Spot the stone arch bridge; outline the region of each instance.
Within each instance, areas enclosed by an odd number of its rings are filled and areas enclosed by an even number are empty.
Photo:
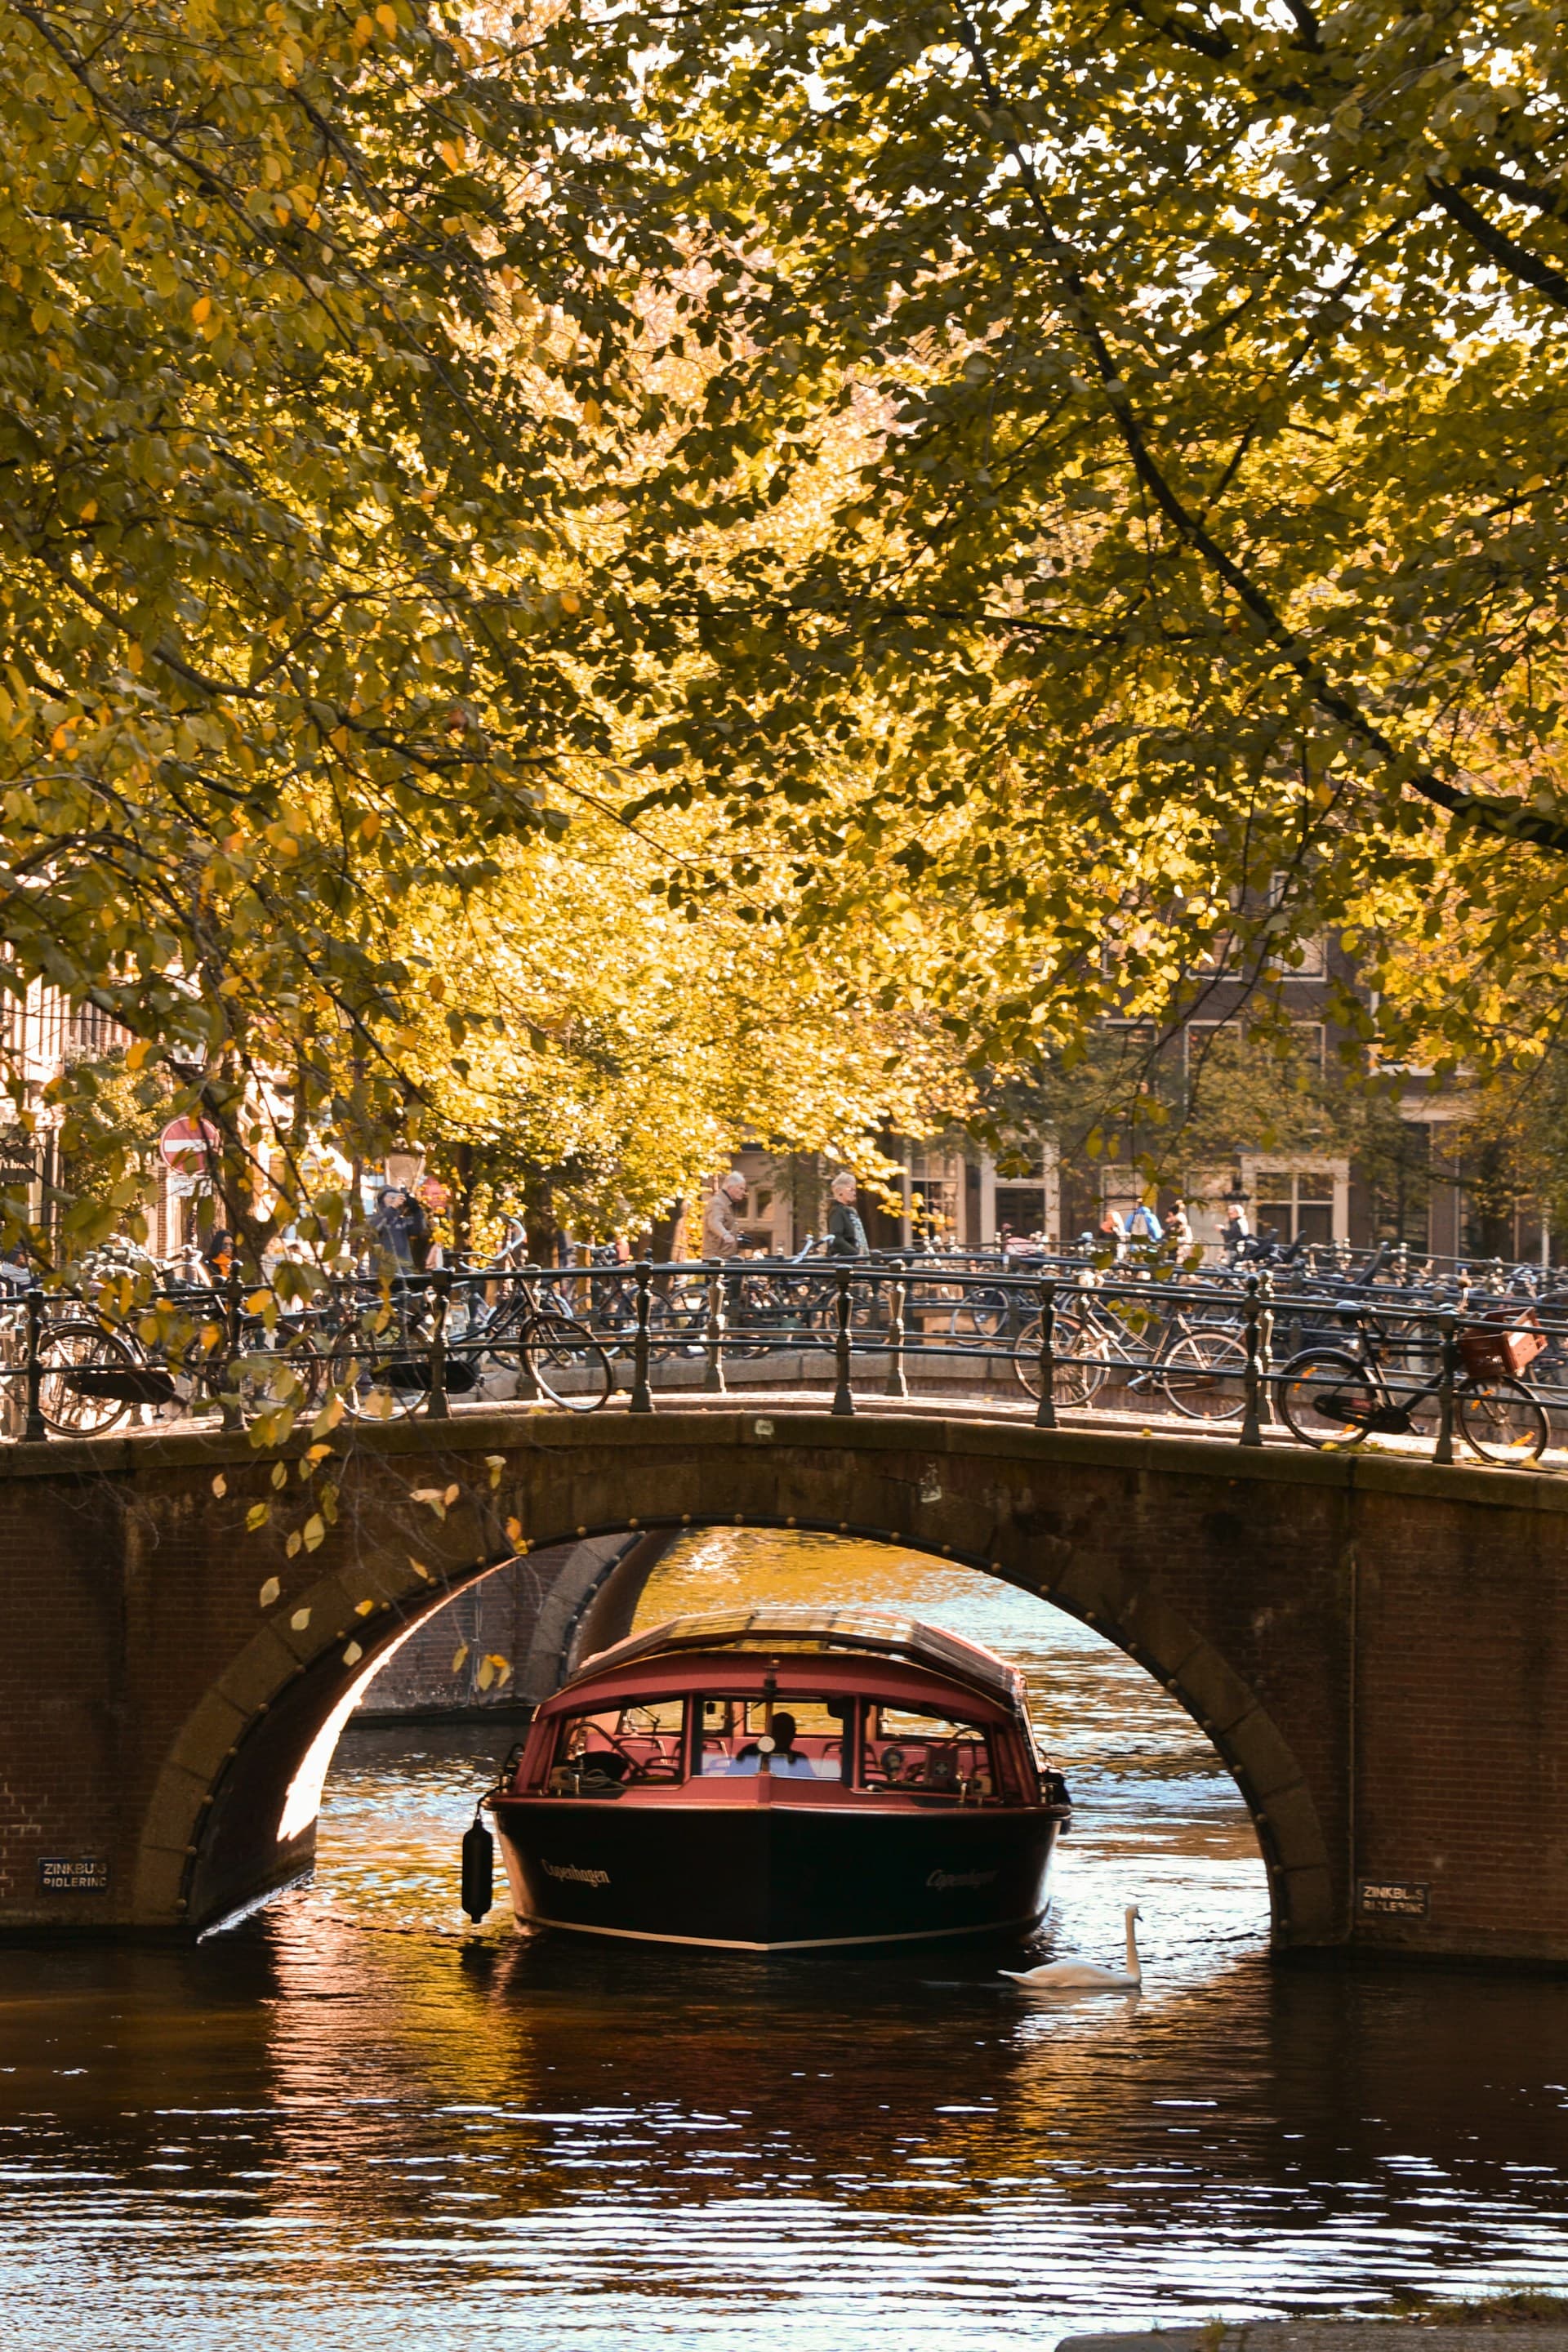
[[[241,1434],[163,1433],[5,1448],[0,1455],[0,1929],[191,1935],[219,1923],[302,1872],[313,1853],[315,1796],[337,1729],[376,1666],[444,1601],[499,1565],[525,1554],[540,1568],[531,1675],[536,1696],[552,1685],[568,1647],[597,1647],[627,1622],[658,1533],[700,1524],[796,1527],[881,1538],[980,1568],[1076,1614],[1147,1667],[1205,1731],[1249,1804],[1271,1887],[1274,1948],[1282,1954],[1378,1953],[1568,1966],[1568,1484],[1550,1476],[1346,1456],[889,1412],[847,1419],[731,1400],[706,1410],[585,1418],[501,1409],[344,1435],[329,1461],[256,1455]]]

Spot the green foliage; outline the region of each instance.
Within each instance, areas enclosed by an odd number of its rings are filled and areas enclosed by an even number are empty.
[[[483,887],[498,846],[563,824],[549,797],[563,760],[609,752],[609,702],[628,674],[613,645],[585,684],[582,473],[593,440],[659,417],[626,305],[682,257],[661,230],[603,232],[616,173],[571,143],[582,103],[512,40],[490,41],[458,11],[386,0],[372,12],[216,0],[116,9],[67,0],[10,10],[0,26],[0,102],[7,154],[0,272],[0,887],[12,971],[109,1010],[157,1054],[224,1133],[225,1213],[256,1223],[246,1171],[279,1140],[255,1115],[254,1074],[282,1066],[310,1122],[361,1136],[399,1118],[410,1087],[393,1042],[408,979],[391,912],[409,890]]]
[[[1354,929],[1394,1036],[1404,1018],[1450,1051],[1487,1049],[1542,979],[1561,952],[1560,856],[1568,844],[1562,698],[1565,425],[1562,313],[1568,305],[1568,45],[1549,11],[1463,5],[1415,15],[1387,5],[1260,12],[1237,5],[925,0],[896,10],[700,5],[563,14],[552,40],[633,88],[646,188],[717,256],[748,339],[720,380],[755,438],[748,490],[760,520],[807,442],[849,406],[879,436],[828,529],[803,546],[762,534],[731,550],[696,531],[672,560],[701,675],[647,761],[652,793],[787,803],[817,920],[862,919],[868,873],[967,918],[942,1003],[980,1058],[1019,1059],[1107,1010],[1159,1020],[1191,990],[1224,933],[1256,967],[1331,922]],[[1380,960],[1426,929],[1465,959],[1465,983],[1416,1002],[1389,991]]]

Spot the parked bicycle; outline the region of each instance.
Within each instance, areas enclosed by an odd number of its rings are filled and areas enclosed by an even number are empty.
[[[1371,1316],[1362,1315],[1354,1349],[1310,1348],[1290,1358],[1279,1372],[1279,1405],[1287,1426],[1301,1442],[1319,1448],[1357,1446],[1370,1435],[1413,1436],[1435,1442],[1441,1425],[1443,1367],[1422,1378],[1388,1367],[1388,1343]],[[1531,1320],[1461,1332],[1458,1340],[1463,1370],[1453,1389],[1454,1424],[1472,1452],[1489,1464],[1517,1465],[1539,1460],[1548,1442],[1545,1410],[1517,1374],[1539,1354],[1545,1339]]]
[[[1058,1297],[1053,1318],[1054,1399],[1058,1405],[1087,1405],[1112,1376],[1121,1374],[1128,1396],[1162,1396],[1179,1415],[1211,1423],[1239,1419],[1246,1408],[1247,1349],[1229,1317],[1223,1322],[1209,1320],[1186,1304],[1163,1299],[1156,1291],[1146,1299],[1108,1301],[1085,1286]],[[1020,1331],[1014,1351],[1015,1370],[1023,1387],[1037,1401],[1041,1393],[1040,1318],[1037,1311]]]
[[[350,1417],[384,1422],[412,1417],[426,1408],[433,1389],[437,1343],[445,1354],[443,1386],[447,1395],[461,1398],[510,1375],[521,1388],[574,1412],[598,1410],[615,1391],[616,1379],[606,1352],[586,1323],[545,1302],[553,1297],[545,1276],[537,1287],[516,1276],[489,1286],[481,1276],[464,1276],[454,1290],[442,1276],[398,1276],[374,1289],[363,1285],[348,1313],[341,1315],[325,1368],[331,1391],[342,1397]]]

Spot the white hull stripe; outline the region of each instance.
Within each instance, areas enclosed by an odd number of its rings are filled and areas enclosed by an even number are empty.
[[[759,1953],[942,1940],[1031,1928],[1042,1919],[1048,1906],[1018,1917],[945,1929],[913,1930],[887,1935],[794,1939],[763,1943],[735,1939],[667,1935],[549,1918],[540,1915],[514,1914],[520,1925],[546,1927],[570,1932],[644,1942]]]

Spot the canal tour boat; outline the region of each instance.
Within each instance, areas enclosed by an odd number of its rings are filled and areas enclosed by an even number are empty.
[[[1037,1757],[1019,1673],[990,1650],[921,1622],[874,1613],[775,1608],[680,1616],[591,1657],[538,1712],[518,1759],[483,1801],[496,1825],[518,1921],[597,1936],[760,1952],[890,1944],[1029,1931],[1044,1915],[1054,1842],[1071,1818],[1066,1783]]]

